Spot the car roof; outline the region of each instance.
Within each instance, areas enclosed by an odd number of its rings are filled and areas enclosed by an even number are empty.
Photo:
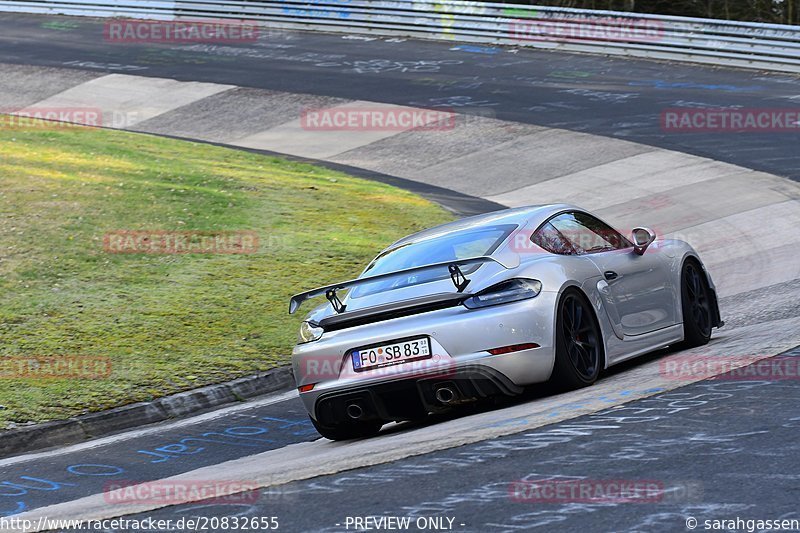
[[[531,224],[537,226],[553,215],[564,210],[571,209],[584,211],[576,206],[565,204],[548,204],[546,205],[536,205],[498,210],[488,213],[464,218],[415,233],[401,239],[385,249],[389,250],[402,245],[421,241],[455,232],[472,229],[503,224],[514,224],[520,226]]]

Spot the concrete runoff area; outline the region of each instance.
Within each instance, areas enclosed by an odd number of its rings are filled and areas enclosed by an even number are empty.
[[[710,267],[722,296],[800,278],[800,263],[788,260],[786,249],[800,240],[795,230],[800,204],[800,186],[791,180],[726,163],[613,138],[550,128],[535,128],[478,116],[456,123],[452,130],[427,129],[348,131],[315,130],[304,126],[298,113],[332,104],[327,109],[379,111],[384,113],[415,112],[410,108],[363,101],[337,102],[306,95],[291,95],[247,89],[245,102],[261,101],[259,107],[270,127],[243,136],[233,125],[237,116],[252,128],[254,114],[240,104],[243,90],[230,86],[113,74],[81,83],[35,103],[31,107],[94,105],[111,111],[140,117],[125,128],[183,136],[195,124],[201,124],[194,138],[348,164],[358,163],[361,168],[382,172],[390,167],[398,177],[455,190],[512,207],[550,202],[570,202],[595,211],[626,233],[636,226],[649,226],[661,234],[683,238],[695,246]],[[482,148],[473,148],[467,153],[455,149],[447,131],[476,144],[483,139]],[[755,265],[761,265],[752,286],[745,282]],[[496,133],[485,138],[471,136],[484,130]],[[227,111],[215,116],[210,105]],[[436,153],[437,140],[441,141],[444,151]],[[424,147],[419,161],[414,155]],[[167,114],[170,121],[158,121]],[[374,145],[377,155],[369,154]]]
[[[85,82],[31,105],[31,107],[45,109],[76,108],[99,109],[102,119],[101,124],[88,124],[125,129],[130,128],[136,124],[192,102],[231,89],[232,86],[191,82],[178,82],[168,79],[156,79],[120,74],[112,74]]]

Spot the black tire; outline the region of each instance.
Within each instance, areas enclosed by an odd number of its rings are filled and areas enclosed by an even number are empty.
[[[371,437],[377,434],[380,430],[383,424],[381,421],[356,422],[349,422],[334,426],[324,426],[309,416],[316,430],[325,438],[336,441],[358,439]]]
[[[707,344],[711,338],[714,316],[712,309],[711,295],[705,273],[697,262],[690,259],[684,263],[681,275],[681,300],[684,340],[680,347],[685,348],[697,347]]]
[[[591,385],[597,380],[604,361],[603,340],[594,312],[585,296],[577,289],[567,289],[560,299],[556,310],[555,359],[551,382],[559,389],[573,390]]]

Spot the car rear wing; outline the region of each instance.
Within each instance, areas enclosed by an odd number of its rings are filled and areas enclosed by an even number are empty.
[[[464,266],[479,265],[492,262],[507,268],[508,267],[496,259],[489,256],[481,256],[472,258],[442,262],[405,269],[346,281],[318,288],[292,296],[289,306],[289,313],[293,314],[306,300],[325,295],[339,314],[344,310],[344,306],[336,295],[336,291],[347,289],[385,279],[443,268],[447,268],[458,291],[462,292],[469,282],[459,268]]]

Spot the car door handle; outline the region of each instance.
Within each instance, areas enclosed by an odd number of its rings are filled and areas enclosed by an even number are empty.
[[[613,271],[605,271],[604,274],[605,279],[609,281],[617,279],[619,277],[617,273]]]

